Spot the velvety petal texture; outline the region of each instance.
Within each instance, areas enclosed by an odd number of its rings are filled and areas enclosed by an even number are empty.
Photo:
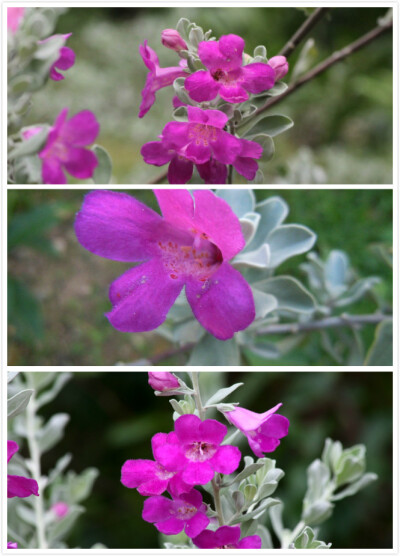
[[[143,263],[127,271],[111,284],[109,292],[112,309],[106,315],[116,329],[125,332],[142,332],[155,329],[164,322],[170,309],[183,287],[186,286],[186,296],[196,318],[211,334],[222,340],[230,339],[234,333],[247,327],[255,318],[254,300],[250,287],[239,272],[231,267],[227,262],[244,248],[245,242],[238,218],[227,203],[208,190],[195,191],[192,196],[187,190],[156,190],[155,194],[162,212],[161,216],[130,196],[122,193],[102,190],[91,192],[86,196],[81,211],[76,215],[75,228],[77,239],[85,248],[97,255],[114,260]]]
[[[42,160],[42,174],[43,182],[49,184],[63,184],[67,182],[64,169],[72,175],[80,179],[91,178],[98,164],[97,156],[91,151],[84,148],[95,140],[99,132],[99,124],[94,114],[87,110],[82,111],[67,121],[68,108],[61,111],[48,135],[45,147],[40,151],[39,156]]]
[[[38,496],[39,494],[38,487],[38,483],[33,479],[28,478],[21,476],[11,475],[7,475],[7,497],[10,498],[18,497],[23,498],[33,495]],[[18,451],[19,447],[17,443],[13,441],[7,441],[7,463],[10,461],[14,454]]]
[[[257,457],[264,457],[264,453],[272,452],[279,446],[281,438],[285,437],[288,433],[290,421],[285,417],[275,413],[283,405],[280,403],[271,409],[261,414],[256,413],[241,407],[237,407],[232,411],[225,413],[226,418],[235,426],[244,433],[248,439],[250,447]]]
[[[248,536],[240,540],[240,526],[221,526],[216,531],[206,530],[201,533],[195,538],[194,537],[193,542],[198,548],[205,549],[242,549],[251,548],[260,549],[262,546],[262,540],[258,535]]]

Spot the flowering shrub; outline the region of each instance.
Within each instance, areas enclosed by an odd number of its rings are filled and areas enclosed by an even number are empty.
[[[154,524],[157,530],[167,536],[177,535],[184,531],[185,535],[179,535],[179,545],[171,538],[164,543],[165,548],[197,548],[202,549],[227,548],[273,548],[271,534],[264,523],[268,512],[273,529],[283,548],[328,548],[332,545],[316,539],[316,533],[311,527],[325,521],[332,513],[335,501],[355,493],[377,478],[374,473],[365,473],[365,448],[359,445],[344,451],[341,444],[327,439],[322,460],[317,460],[308,468],[308,488],[304,501],[301,519],[293,530],[283,528],[281,519],[282,501],[271,497],[285,473],[276,467],[276,461],[265,457],[263,453],[275,451],[289,431],[289,419],[275,412],[281,407],[281,403],[260,415],[238,405],[224,402],[225,398],[243,384],[239,383],[215,392],[207,402],[203,403],[198,373],[191,372],[192,385],[188,386],[183,380],[170,373],[151,372],[152,382],[160,373],[160,380],[178,381],[183,401],[169,400],[173,408],[174,430],[167,434],[158,432],[151,440],[155,460],[127,460],[122,467],[121,482],[125,487],[135,488],[145,497],[142,515],[143,520]],[[247,436],[251,448],[258,459],[245,456],[243,468],[235,475],[241,465],[242,453],[234,444],[239,432]],[[217,411],[235,426],[227,439],[228,427],[214,418],[207,418],[207,413]],[[205,501],[198,487],[202,487],[212,499],[211,505]],[[156,395],[167,395],[166,391],[157,391]]]

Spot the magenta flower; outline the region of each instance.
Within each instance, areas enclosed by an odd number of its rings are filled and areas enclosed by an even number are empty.
[[[173,390],[180,387],[179,381],[172,373],[166,372],[148,372],[148,383],[154,390],[164,392],[164,391]]]
[[[64,170],[79,179],[86,179],[92,177],[98,162],[95,154],[84,147],[94,142],[99,132],[99,125],[94,114],[87,110],[80,112],[67,121],[68,108],[64,108],[58,116],[48,135],[46,145],[39,155],[43,162],[42,169],[43,182],[47,184],[63,184],[67,183]]]
[[[274,69],[275,75],[275,81],[277,81],[281,79],[287,74],[289,67],[287,60],[285,56],[275,56],[268,60],[268,65],[269,65]]]
[[[155,94],[159,89],[171,85],[176,78],[186,76],[187,72],[183,70],[186,66],[186,61],[183,59],[177,67],[171,67],[161,68],[159,64],[159,60],[156,52],[147,45],[147,40],[145,40],[143,45],[140,45],[139,50],[141,56],[147,68],[150,70],[147,76],[145,87],[142,92],[142,97],[143,99],[139,111],[139,117],[142,118],[149,110],[155,101]]]
[[[271,409],[261,414],[253,412],[244,408],[238,407],[231,411],[225,413],[226,418],[235,426],[247,437],[250,447],[257,457],[264,457],[263,452],[272,452],[280,445],[280,439],[288,434],[289,425],[289,421],[286,417],[274,413],[282,406],[281,402]]]
[[[64,46],[60,48],[59,57],[53,64],[50,69],[50,78],[55,81],[59,81],[65,79],[65,76],[57,71],[57,69],[62,70],[67,70],[73,66],[75,62],[75,54],[73,50],[68,47]],[[55,35],[38,42],[44,43],[56,36],[62,36],[66,41],[73,33],[69,33],[67,34],[59,35]]]
[[[255,308],[251,288],[239,272],[227,264],[245,245],[238,218],[226,202],[207,190],[195,191],[192,196],[186,190],[158,190],[154,191],[160,206],[163,217],[130,196],[122,193],[101,190],[92,192],[86,196],[81,210],[76,217],[75,229],[78,240],[85,248],[97,255],[114,260],[127,262],[147,261],[127,271],[111,285],[109,295],[113,308],[106,316],[117,330],[128,332],[142,332],[155,329],[163,323],[169,310],[184,286],[188,301],[196,318],[202,326],[217,338],[223,340],[231,338],[235,332],[245,329],[255,318]]]
[[[18,548],[18,544],[15,542],[7,542],[7,549],[16,549]]]
[[[25,10],[24,6],[19,8],[7,8],[7,28],[11,30],[14,34],[18,29],[21,21],[24,15]]]
[[[227,433],[227,427],[218,421],[211,419],[201,421],[196,415],[188,414],[180,417],[175,421],[175,433],[179,443],[168,443],[155,449],[155,458],[167,469],[177,469],[182,471],[182,478],[187,484],[196,485],[204,485],[213,479],[215,473],[232,474],[239,466],[241,454],[237,447],[228,445],[220,446]]]
[[[262,545],[262,539],[257,535],[245,537],[240,540],[240,526],[222,526],[215,531],[205,530],[193,539],[193,543],[198,547],[202,549],[230,549],[261,549]]]
[[[122,467],[121,476],[121,483],[128,488],[136,488],[142,496],[161,495],[166,489],[174,496],[178,496],[191,490],[192,486],[184,482],[182,478],[182,473],[176,471],[169,471],[157,461],[138,459],[140,460],[127,460]],[[158,449],[165,446],[169,447],[180,444],[175,433],[166,434],[164,433],[158,433],[151,439],[153,455],[155,455]]]
[[[228,116],[219,110],[203,110],[199,108],[188,106],[188,122],[170,122],[165,126],[161,136],[161,141],[148,142],[141,148],[141,153],[146,163],[161,166],[169,162],[168,179],[170,183],[179,184],[187,183],[192,176],[193,167],[195,163],[201,177],[208,183],[217,184],[225,183],[227,174],[226,164],[233,164],[239,173],[243,174],[245,177],[254,176],[258,166],[252,158],[260,158],[262,154],[262,147],[257,143],[235,137],[223,129],[228,121]]]
[[[188,46],[179,33],[179,32],[174,29],[166,29],[162,31],[161,37],[161,41],[164,46],[177,52],[181,50],[187,50]]]
[[[155,524],[156,528],[161,532],[167,535],[174,535],[179,533],[184,530],[187,536],[191,538],[195,537],[205,529],[211,520],[205,515],[207,506],[203,503],[201,493],[193,488],[189,493],[180,495],[179,497],[172,500],[162,496],[154,496],[145,500],[142,516],[145,521]]]
[[[38,483],[33,479],[28,478],[21,476],[11,475],[7,475],[7,497],[10,498],[18,497],[23,498],[27,497],[31,495],[39,496],[38,487]],[[7,441],[7,464],[13,456],[19,449],[19,447],[17,443],[13,441]]]
[[[66,502],[60,501],[55,503],[51,506],[51,507],[52,512],[54,513],[57,518],[57,519],[61,519],[65,517],[69,512],[69,506]]]
[[[273,87],[275,80],[275,71],[266,63],[254,63],[243,66],[243,54],[245,42],[242,38],[233,34],[221,36],[220,41],[203,41],[199,43],[198,52],[201,61],[208,70],[199,70],[187,77],[184,85],[191,98],[198,102],[209,101],[215,98],[218,94],[226,101],[232,103],[240,103],[249,99],[249,93],[258,94]]]

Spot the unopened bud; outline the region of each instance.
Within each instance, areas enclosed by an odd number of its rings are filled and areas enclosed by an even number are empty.
[[[168,372],[148,372],[149,377],[148,382],[153,389],[161,392],[169,390],[173,390],[180,387],[180,385],[176,377],[172,374]]]
[[[270,66],[274,69],[275,75],[275,81],[277,81],[281,79],[287,74],[289,67],[289,65],[285,56],[276,56],[269,59],[268,64]]]
[[[161,41],[164,46],[177,52],[188,49],[187,45],[179,33],[179,32],[173,29],[166,29],[162,31],[161,37]]]

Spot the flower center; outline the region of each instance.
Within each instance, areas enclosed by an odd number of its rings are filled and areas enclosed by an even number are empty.
[[[213,457],[217,450],[215,445],[207,443],[198,441],[200,442],[194,442],[190,444],[185,453],[185,455],[189,460],[199,462],[203,462]]]
[[[173,241],[163,242],[159,240],[158,245],[161,251],[163,264],[169,275],[173,279],[184,276],[190,276],[204,282],[216,271],[222,262],[222,255],[218,247],[209,240],[207,234],[196,234],[191,245],[189,244],[179,244]]]
[[[186,502],[178,502],[178,507],[176,508],[175,515],[176,518],[182,520],[187,520],[194,516],[193,515],[197,513],[197,508],[191,504]]]
[[[207,147],[210,142],[215,142],[217,139],[217,129],[216,127],[197,123],[195,124],[190,124],[189,129],[188,137],[198,145],[202,144]]]
[[[167,470],[161,465],[158,463],[157,462],[156,469],[156,473],[157,477],[163,480],[167,480],[172,478],[176,473],[177,472],[171,472]]]
[[[221,69],[218,69],[211,73],[212,77],[215,81],[222,81],[226,79],[227,75],[225,71]]]

